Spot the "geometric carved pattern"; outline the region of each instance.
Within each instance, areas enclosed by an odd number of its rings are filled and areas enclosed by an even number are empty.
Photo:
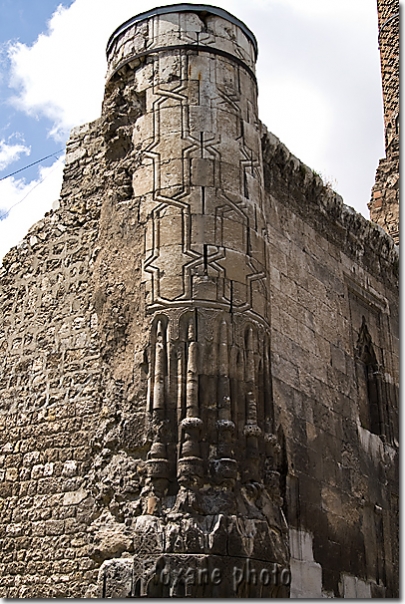
[[[260,168],[260,144],[254,98],[254,85],[248,73],[238,65],[217,56],[190,54],[194,51],[176,49],[175,56],[159,53],[141,69],[148,70],[149,86],[145,88],[147,113],[139,118],[135,128],[134,142],[139,151],[140,167],[135,171],[133,184],[135,196],[141,196],[147,212],[147,228],[145,243],[144,275],[149,295],[148,304],[151,310],[194,304],[237,311],[252,311],[266,321],[266,266],[263,235],[264,220],[261,209],[263,180]],[[243,79],[245,89],[253,89],[253,94],[243,94],[240,88]]]
[[[254,73],[254,44],[237,25],[215,14],[202,19],[195,12],[178,12],[142,19],[110,45],[110,72],[120,75],[120,65],[126,63],[125,81],[133,79],[134,93],[142,100],[143,114],[134,121],[132,142],[134,151],[133,193],[139,204],[140,221],[144,226],[143,284],[146,292],[146,326],[150,341],[143,349],[143,395],[139,399],[146,411],[146,441],[139,480],[141,487],[134,527],[137,560],[149,564],[154,556],[170,575],[181,563],[194,567],[203,555],[227,575],[231,550],[238,559],[253,558],[256,565],[270,563],[288,564],[285,528],[281,513],[282,496],[283,446],[275,431],[270,364],[269,295],[268,291],[262,162]],[[163,590],[157,579],[161,574],[153,566],[141,570],[129,588],[131,596],[183,596],[187,592]],[[107,584],[117,582],[118,570],[113,564],[103,575],[104,597],[114,597]],[[210,585],[204,593],[193,590],[188,594],[212,597],[216,591]],[[239,597],[261,595],[265,592],[240,589]],[[266,595],[276,594],[269,585]],[[130,572],[124,563],[121,574]],[[279,586],[285,596],[289,591]]]

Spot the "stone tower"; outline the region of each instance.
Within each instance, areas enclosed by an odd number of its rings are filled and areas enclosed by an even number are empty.
[[[262,125],[257,116],[256,41],[249,28],[224,10],[204,5],[176,4],[137,15],[115,31],[107,45],[108,72],[101,118],[73,130],[67,146],[64,178],[59,203],[4,257],[0,277],[0,598],[262,597],[398,597],[398,541],[398,247],[382,229],[344,205],[342,199]]]
[[[281,510],[278,460],[280,447],[274,426],[270,384],[268,263],[264,239],[265,227],[263,177],[255,70],[257,43],[245,25],[221,9],[183,4],[165,7],[141,14],[121,26],[110,38],[107,49],[108,69],[103,114],[113,129],[106,132],[106,157],[116,179],[124,178],[125,161],[132,162],[122,197],[112,190],[117,210],[134,203],[139,214],[142,271],[132,276],[134,287],[145,293],[137,313],[138,336],[135,347],[138,416],[144,427],[143,441],[146,453],[138,515],[134,520],[139,585],[140,595],[179,595],[185,584],[169,585],[174,572],[208,573],[210,581],[186,587],[192,596],[224,595],[232,580],[232,570],[240,560],[250,558],[258,574],[274,562],[288,567],[285,526]],[[246,595],[270,595],[287,589],[281,585],[245,585]],[[145,581],[151,568],[162,568],[169,584]],[[103,265],[114,263],[109,249],[101,251]],[[104,588],[109,593],[109,568],[105,569]],[[115,237],[112,229],[107,224],[106,237]]]
[[[393,238],[395,242],[399,244],[399,0],[377,0],[379,33],[379,42],[381,66],[384,113],[385,143],[386,157],[381,160],[376,174],[376,181],[372,191],[372,198],[369,204],[370,218],[386,230]]]

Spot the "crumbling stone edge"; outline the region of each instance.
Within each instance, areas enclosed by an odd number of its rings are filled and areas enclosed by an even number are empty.
[[[275,135],[268,131],[265,125],[261,124],[261,131],[265,186],[266,191],[278,201],[288,204],[304,221],[308,222],[331,242],[339,245],[343,251],[374,273],[377,266],[371,261],[375,253],[386,264],[391,266],[392,275],[398,279],[399,248],[391,237],[380,226],[366,218],[344,203],[342,197],[327,184],[323,182],[322,178],[291,153],[288,149]],[[377,271],[380,276],[386,274],[381,265]]]
[[[263,154],[265,190],[279,201],[287,203],[307,222],[313,225],[331,242],[338,243],[347,254],[375,273],[375,263],[370,267],[366,251],[375,253],[387,265],[391,266],[391,273],[397,280],[399,276],[399,248],[391,237],[378,225],[369,220],[343,202],[343,198],[328,185],[324,183],[320,176],[291,153],[278,137],[268,131],[265,125],[261,123],[262,150]],[[25,237],[4,256],[3,263],[0,267],[0,277],[7,272],[9,267],[18,260],[19,250],[26,250],[30,243],[30,239],[49,225],[57,221],[58,210],[50,210],[43,218],[32,226]],[[97,129],[101,123],[99,119],[72,129],[70,139],[67,144],[66,166],[79,162],[86,153],[82,147],[83,139]],[[384,276],[383,267],[379,267],[378,273]],[[73,211],[68,207],[64,209]]]

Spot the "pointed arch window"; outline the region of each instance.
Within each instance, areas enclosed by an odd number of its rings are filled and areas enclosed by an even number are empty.
[[[371,432],[380,436],[386,433],[384,406],[381,373],[370,334],[366,322],[364,315],[363,317],[356,348],[356,367],[359,401],[359,405],[360,419],[362,426]]]

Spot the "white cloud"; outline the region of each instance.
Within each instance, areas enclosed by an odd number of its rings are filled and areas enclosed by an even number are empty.
[[[82,16],[75,2],[70,9],[59,8],[50,21],[48,33],[40,35],[36,42],[31,47],[18,43],[11,46],[9,52],[11,63],[11,85],[18,92],[13,101],[15,106],[32,116],[45,116],[52,121],[52,135],[57,139],[64,139],[73,126],[92,119],[99,113],[103,86],[103,77],[99,66],[91,67],[91,54],[92,41],[89,45],[88,33],[89,15]],[[102,65],[102,53],[97,62]]]
[[[271,81],[267,80],[261,86],[261,92],[266,98],[266,118],[265,123],[268,129],[274,133],[284,142],[289,141],[293,142],[292,152],[299,158],[306,158],[306,162],[313,166],[317,164],[319,159],[317,153],[318,148],[324,148],[331,133],[331,112],[328,100],[318,88],[312,87],[304,80],[300,82],[299,78],[292,80],[280,74]],[[298,113],[301,117],[299,132],[297,132],[297,125],[295,117]]]
[[[377,34],[377,14],[374,0],[340,0],[336,2],[316,0],[217,0],[216,4],[242,19],[256,35],[259,45],[258,77],[259,85],[259,118],[303,161],[338,184],[338,189],[347,203],[368,216],[367,205],[378,161],[384,154],[380,73]],[[51,133],[54,138],[65,139],[71,127],[95,119],[100,115],[106,66],[105,55],[106,42],[115,28],[138,12],[149,10],[157,5],[171,4],[171,0],[156,2],[157,0],[98,2],[96,10],[94,0],[77,0],[68,8],[59,8],[49,21],[48,28],[31,47],[20,43],[11,46],[10,55],[15,106],[32,116],[45,116],[51,120]],[[44,188],[38,204],[45,203]],[[55,195],[53,190],[48,203],[48,208]],[[34,192],[31,203],[36,204]]]
[[[310,92],[303,95],[313,94],[314,83],[320,88],[327,83],[332,91],[339,87],[346,92],[345,67],[349,61],[359,69],[370,69],[370,60],[361,63],[361,46],[367,44],[366,57],[377,63],[377,78],[378,72],[377,30],[375,6],[370,11],[370,0],[341,0],[335,3],[322,0],[253,0],[247,4],[244,0],[218,0],[216,4],[230,11],[246,22],[257,36],[259,43],[260,98],[266,107],[266,89],[270,90],[275,76],[281,69],[285,81],[289,80],[290,84],[281,95],[285,98],[290,95],[297,76],[301,80],[299,90],[291,93],[298,98],[306,84]],[[105,47],[109,36],[115,28],[138,11],[144,11],[156,6],[156,0],[144,0],[141,5],[130,0],[99,3],[95,12],[93,0],[77,0],[68,8],[59,8],[50,21],[48,32],[40,36],[32,47],[19,43],[11,46],[12,84],[17,92],[15,103],[21,109],[32,115],[38,114],[47,116],[53,121],[52,135],[65,137],[71,127],[97,118],[100,114],[106,65],[105,60]],[[302,111],[298,109],[290,118],[290,122],[295,124],[294,131],[299,134],[300,122],[305,123],[309,107],[303,107]],[[336,75],[335,86],[329,81],[333,71]],[[336,72],[335,65],[340,61],[341,73]],[[328,119],[336,122],[337,118],[335,114]],[[320,104],[316,103],[313,110],[314,115]],[[308,139],[308,146],[316,144]],[[278,112],[272,122],[277,122]]]
[[[18,160],[21,154],[30,155],[30,148],[21,143],[13,144],[7,143],[3,138],[0,142],[0,171],[4,170],[8,166],[15,161]]]
[[[333,2],[322,0],[273,0],[285,6],[291,7],[294,11],[298,11],[304,15],[312,19],[319,20],[326,18],[329,20],[341,19],[346,22],[350,19],[352,22],[354,20],[364,22],[365,19],[372,19],[372,13],[364,10],[366,5],[370,5],[370,0],[340,0],[337,2]],[[377,9],[375,1],[373,6],[375,15],[377,15]],[[263,0],[263,3],[266,4],[267,0]]]
[[[50,210],[54,201],[58,200],[62,182],[63,165],[62,157],[50,166],[41,168],[38,179],[27,183],[23,179],[8,178],[0,182],[0,262],[5,254],[24,237],[31,226],[43,217],[44,213]]]

